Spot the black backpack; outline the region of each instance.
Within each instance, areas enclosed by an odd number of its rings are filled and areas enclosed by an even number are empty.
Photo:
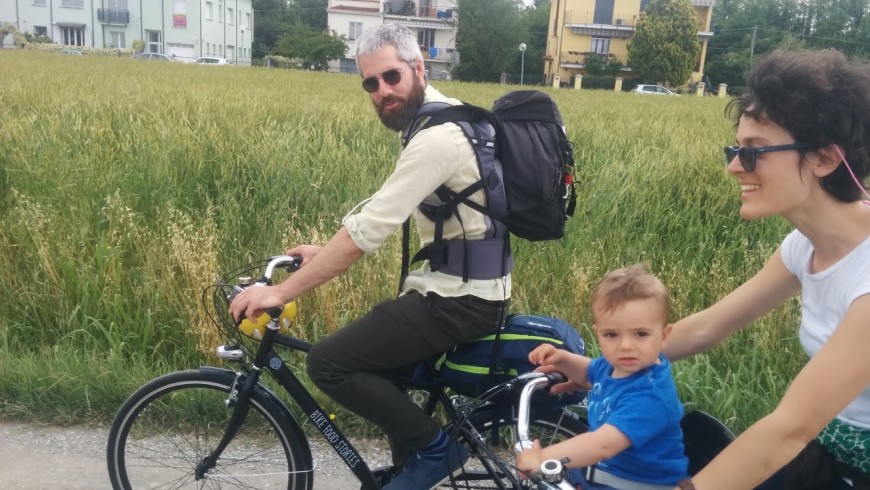
[[[535,90],[511,91],[496,100],[491,111],[471,104],[455,105],[432,103],[423,105],[402,137],[403,148],[418,131],[449,122],[460,125],[475,150],[482,179],[458,193],[442,185],[436,191],[443,204],[436,209],[420,209],[436,223],[436,234],[433,244],[417,253],[411,262],[429,258],[432,270],[437,270],[450,262],[449,249],[459,250],[457,244],[443,243],[440,234],[441,222],[455,212],[457,204],[462,203],[488,216],[497,223],[492,240],[462,240],[462,278],[467,281],[474,256],[489,263],[479,267],[477,278],[501,277],[513,267],[508,246],[504,246],[500,269],[491,263],[493,244],[502,238],[507,242],[506,232],[531,241],[551,240],[563,238],[567,217],[572,216],[577,203],[573,172],[573,147],[566,134],[562,117],[554,101],[545,93]],[[403,228],[403,280],[407,273],[408,223]],[[482,188],[486,193],[486,207],[470,201],[469,197]],[[487,252],[475,254],[473,248],[477,244]],[[499,230],[498,223],[502,223],[505,230]],[[423,117],[429,119],[420,124]]]

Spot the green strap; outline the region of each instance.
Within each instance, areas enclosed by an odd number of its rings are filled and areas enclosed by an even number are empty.
[[[454,363],[448,360],[445,360],[444,365],[452,370],[477,375],[488,375],[490,370],[489,366],[480,366]],[[520,375],[516,369],[510,369],[506,372],[497,374],[505,374],[514,377]]]
[[[503,333],[498,336],[503,340],[533,340],[540,341],[557,345],[562,345],[565,343],[558,339],[551,337],[537,336],[525,334],[510,334]],[[472,342],[489,341],[495,340],[496,336],[497,335],[493,334],[472,341]]]

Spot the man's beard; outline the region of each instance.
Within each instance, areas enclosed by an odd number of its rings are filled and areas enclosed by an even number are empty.
[[[381,104],[376,106],[377,113],[383,124],[390,129],[397,131],[404,131],[411,122],[419,109],[424,104],[425,94],[425,88],[418,78],[414,77],[413,82],[412,89],[407,99],[402,99],[395,96],[389,96],[381,100]],[[399,105],[389,110],[385,109],[385,105],[397,101]]]

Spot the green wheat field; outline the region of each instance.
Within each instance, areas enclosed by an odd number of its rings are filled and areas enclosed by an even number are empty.
[[[0,108],[0,418],[56,423],[107,422],[131,391],[157,375],[214,362],[210,354],[220,340],[200,301],[201,291],[213,282],[215,274],[301,243],[324,243],[336,230],[344,213],[375,191],[390,172],[400,148],[397,136],[381,126],[356,76],[258,68],[196,66],[94,57],[63,57],[50,53],[2,50]],[[535,243],[513,240],[517,261],[511,310],[563,317],[590,339],[589,290],[599,276],[612,268],[644,261],[669,287],[673,296],[673,321],[711,304],[756,272],[790,229],[783,220],[744,222],[738,217],[739,189],[722,164],[721,147],[734,140],[732,123],[722,115],[727,99],[708,97],[646,97],[628,93],[543,88],[558,102],[575,148],[580,202],[563,241]],[[772,409],[805,357],[797,342],[798,304],[796,299],[708,353],[675,364],[676,379],[685,405],[709,411],[738,433]],[[301,298],[297,334],[312,342],[334,331],[378,301],[395,296],[401,249],[398,232],[379,253],[363,258],[345,276]],[[434,82],[444,93],[484,107],[513,87],[453,82]],[[321,395],[319,401],[339,414],[341,427],[365,432],[367,426]],[[288,361],[301,367],[303,360],[292,354]]]

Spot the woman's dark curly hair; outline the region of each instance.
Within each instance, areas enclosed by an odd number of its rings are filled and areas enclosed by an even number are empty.
[[[809,144],[810,151],[836,144],[842,148],[856,177],[863,183],[870,167],[870,79],[870,65],[851,62],[840,52],[831,49],[819,51],[799,50],[776,51],[762,58],[750,72],[748,80],[748,93],[728,103],[726,114],[737,123],[742,115],[758,120],[765,118],[782,127],[794,137],[794,141]],[[836,199],[842,202],[852,202],[862,198],[862,192],[855,184],[845,165],[840,165],[834,172],[821,179],[821,186]]]

